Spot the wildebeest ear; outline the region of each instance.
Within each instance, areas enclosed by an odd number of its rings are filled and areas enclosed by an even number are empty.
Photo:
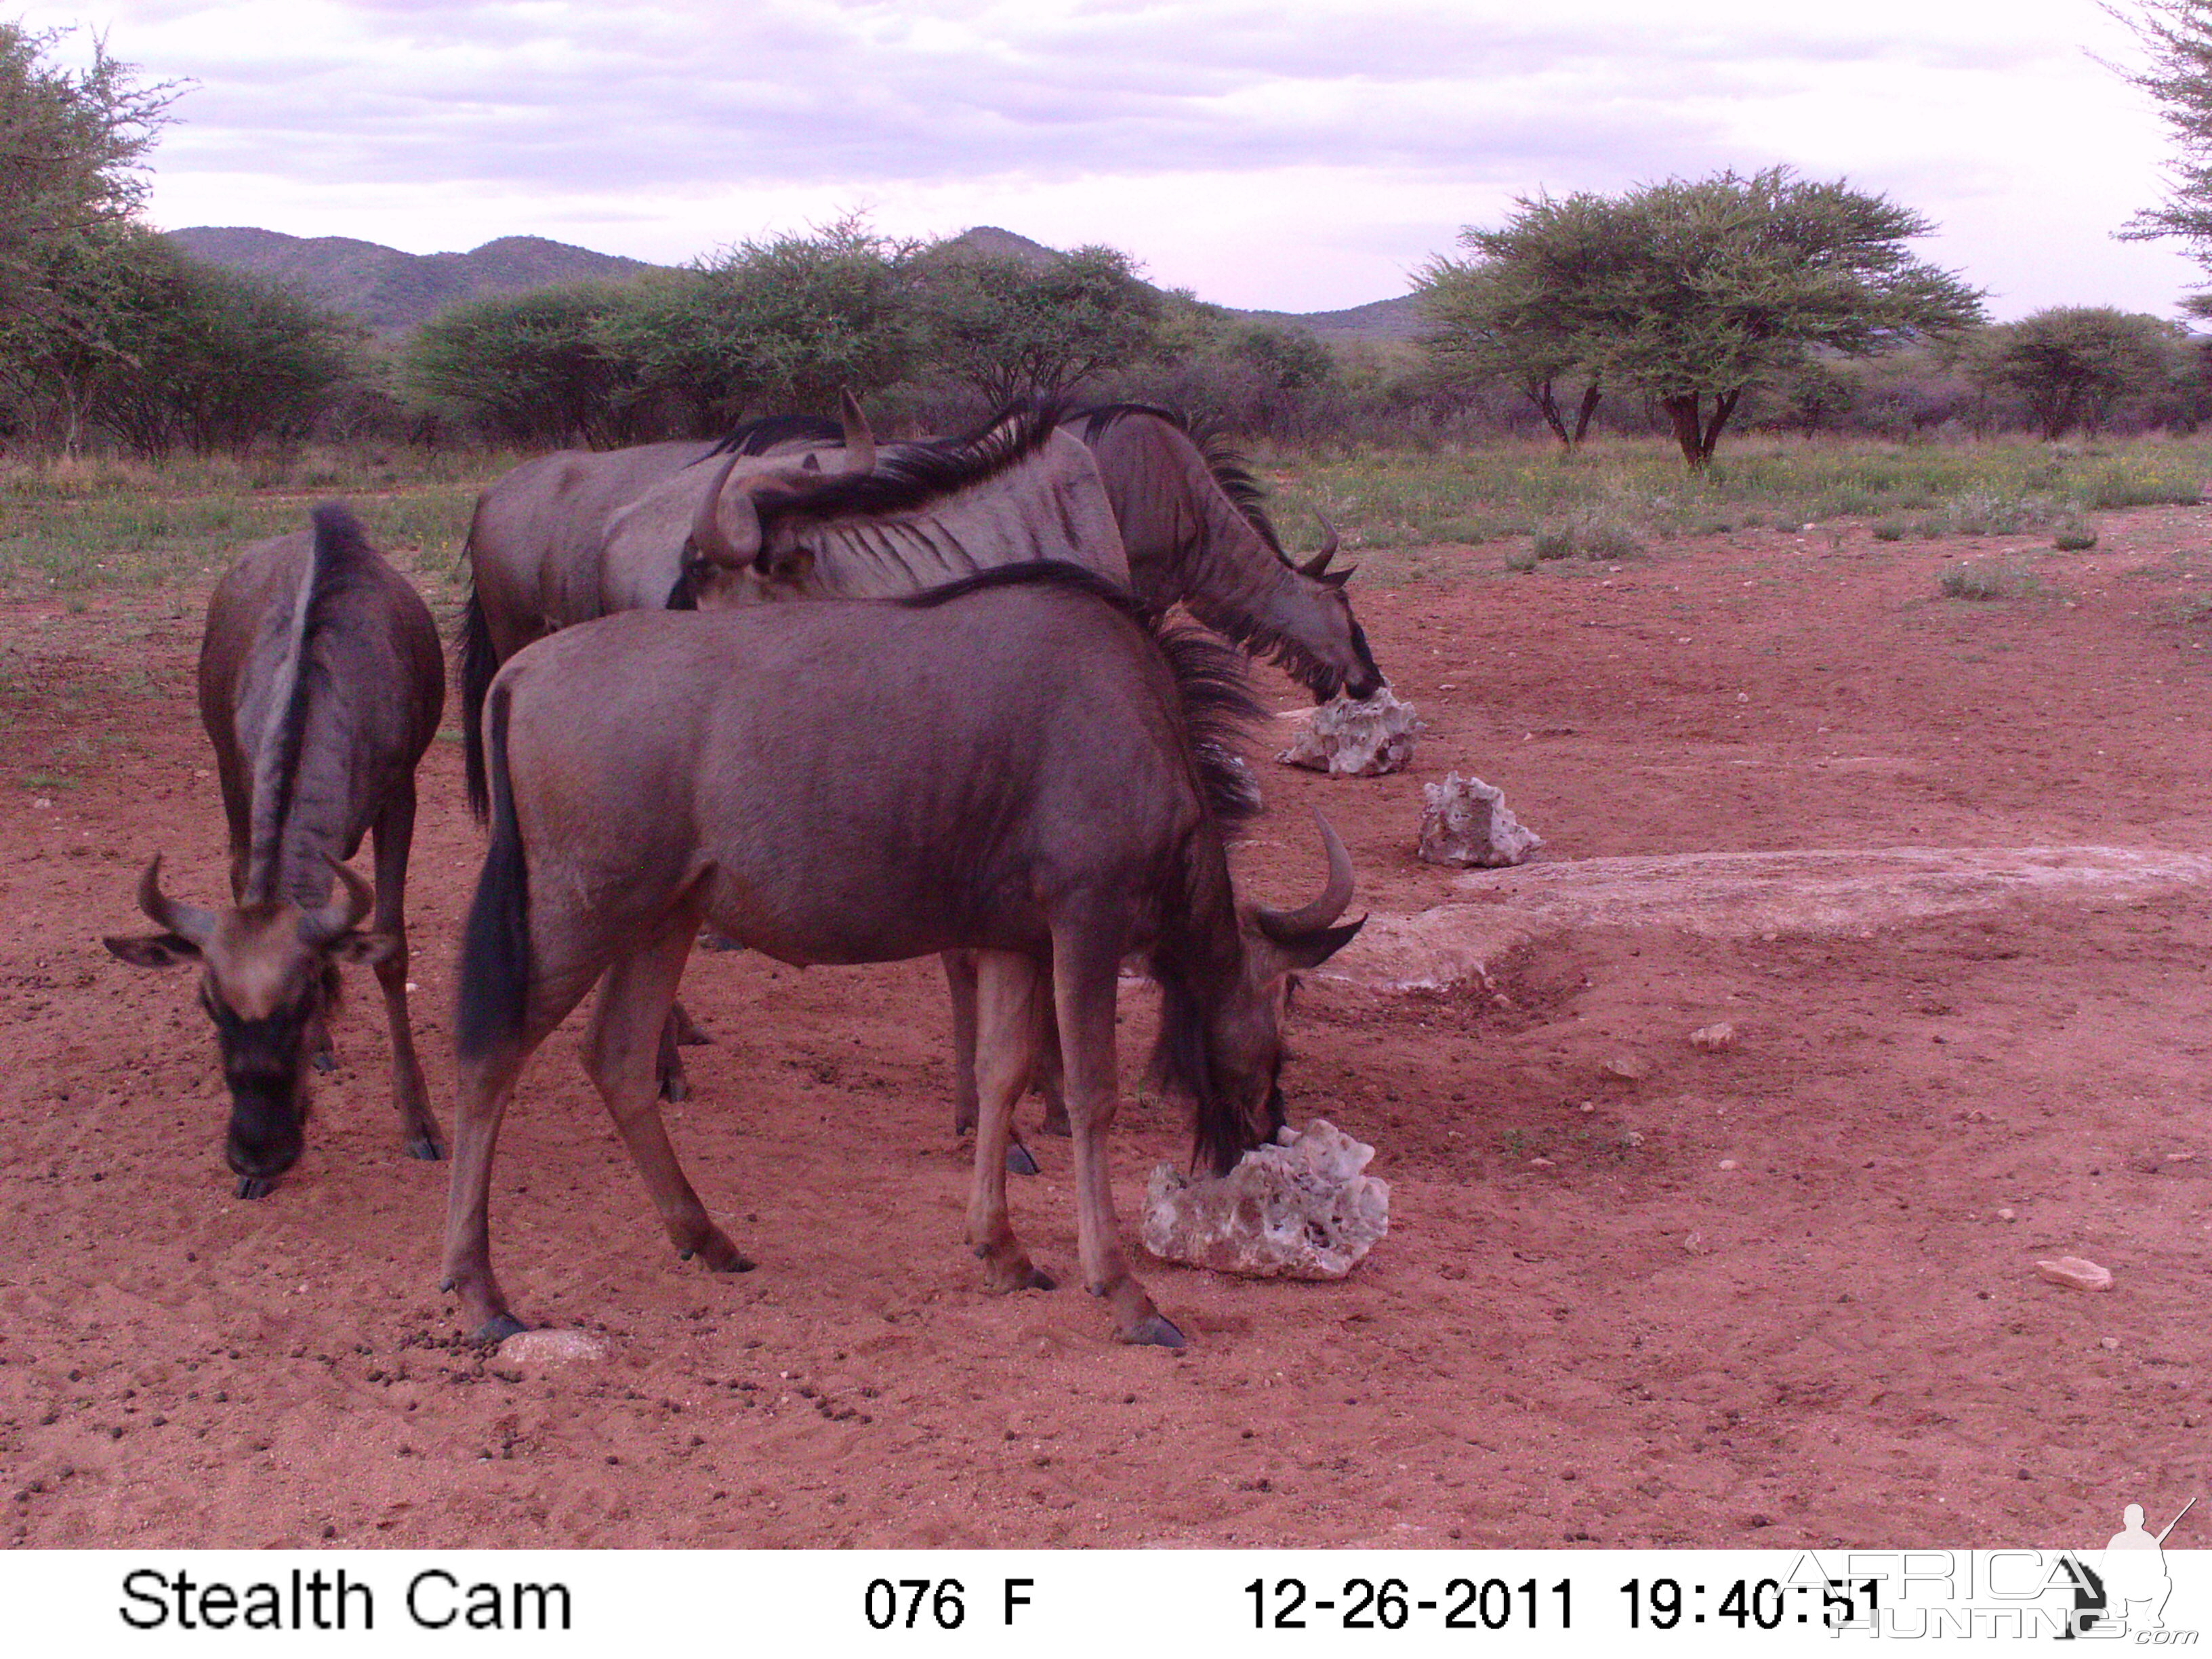
[[[348,932],[324,948],[325,959],[343,965],[370,965],[380,963],[392,957],[398,947],[398,938],[392,933]]]
[[[149,935],[103,937],[102,944],[113,956],[131,965],[143,968],[165,968],[201,958],[199,948],[188,940],[171,932]]]
[[[813,550],[804,547],[793,547],[777,551],[764,547],[755,561],[755,571],[765,580],[787,583],[804,581],[811,572],[814,559]]]

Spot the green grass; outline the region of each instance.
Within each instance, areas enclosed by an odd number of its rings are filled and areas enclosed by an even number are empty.
[[[185,459],[158,468],[112,461],[0,468],[0,590],[19,599],[36,593],[74,595],[104,587],[156,587],[211,576],[252,542],[306,527],[309,508],[327,499],[349,501],[376,544],[435,594],[459,592],[454,572],[478,489],[515,462],[514,455],[422,455],[412,453],[309,451],[292,457]]]
[[[1881,538],[2012,533],[2121,506],[2197,503],[2212,470],[2212,441],[2149,438],[2078,454],[2023,439],[1945,445],[1806,441],[1754,435],[1725,444],[1708,477],[1692,478],[1671,443],[1660,440],[1603,440],[1567,457],[1553,446],[1518,442],[1462,451],[1261,454],[1259,471],[1272,489],[1271,510],[1289,542],[1305,549],[1319,544],[1310,513],[1325,514],[1364,555],[1380,554],[1382,574],[1395,574],[1394,555],[1425,545],[1527,535],[1581,518],[1623,525],[1644,539],[1773,527],[1792,532],[1838,518],[1875,519]]]

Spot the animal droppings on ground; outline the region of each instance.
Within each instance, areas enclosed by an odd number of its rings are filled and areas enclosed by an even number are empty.
[[[1194,1180],[1164,1161],[1156,1165],[1148,1182],[1141,1233],[1145,1248],[1162,1258],[1252,1278],[1343,1279],[1388,1231],[1389,1182],[1362,1173],[1375,1151],[1317,1118],[1302,1133],[1285,1127],[1277,1144],[1255,1149],[1223,1178]]]
[[[1338,776],[1375,776],[1403,769],[1410,761],[1417,737],[1425,727],[1413,704],[1401,701],[1386,687],[1367,699],[1355,702],[1342,694],[1303,719],[1296,727],[1289,747],[1278,757],[1279,762]]]
[[[1464,779],[1450,771],[1442,783],[1423,785],[1425,807],[1419,834],[1418,855],[1425,862],[1462,866],[1495,868],[1520,865],[1544,844],[1542,838],[1522,826],[1505,804],[1503,791],[1472,775]]]
[[[2087,1291],[2109,1291],[2113,1288],[2114,1279],[2111,1271],[2085,1257],[2068,1256],[2037,1261],[2036,1267],[2039,1277],[2051,1283]]]

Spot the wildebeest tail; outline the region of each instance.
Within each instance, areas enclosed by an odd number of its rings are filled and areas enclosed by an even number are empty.
[[[519,1040],[525,1023],[530,975],[528,875],[506,761],[510,693],[502,687],[491,695],[489,706],[488,759],[490,835],[484,863],[465,923],[460,961],[456,1029],[459,1053],[465,1061],[481,1059],[501,1043]]]
[[[465,775],[469,805],[479,823],[487,820],[490,811],[482,726],[483,707],[489,685],[500,665],[481,600],[473,587],[464,608],[459,645],[463,711]]]

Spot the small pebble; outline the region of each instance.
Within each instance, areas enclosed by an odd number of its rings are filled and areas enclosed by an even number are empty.
[[[1550,1158],[1540,1156],[1530,1158],[1529,1163],[1531,1168],[1540,1170],[1548,1170],[1556,1168],[1555,1162]]]
[[[1998,1218],[2007,1222],[2011,1222],[2016,1219],[2016,1212],[2012,1207],[2000,1207],[1996,1212]]]
[[[1731,1171],[1736,1170],[1739,1166],[1737,1159],[1723,1159],[1719,1162],[1718,1168],[1724,1171]]]
[[[2108,1336],[2100,1339],[2100,1346],[2108,1352],[2117,1352],[2122,1346],[2118,1339]]]
[[[1649,1060],[1635,1054],[1624,1052],[1608,1058],[1601,1063],[1601,1070],[1613,1077],[1632,1082],[1639,1081],[1650,1075],[1652,1066]]]
[[[2087,1291],[2109,1291],[2113,1286],[2113,1276],[2108,1269],[2086,1258],[2069,1256],[2037,1261],[2036,1267],[2039,1276],[2049,1282]]]
[[[1695,1030],[1691,1034],[1690,1042],[1692,1047],[1701,1052],[1717,1052],[1734,1046],[1736,1040],[1736,1034],[1732,1024],[1727,1022],[1720,1022]]]

